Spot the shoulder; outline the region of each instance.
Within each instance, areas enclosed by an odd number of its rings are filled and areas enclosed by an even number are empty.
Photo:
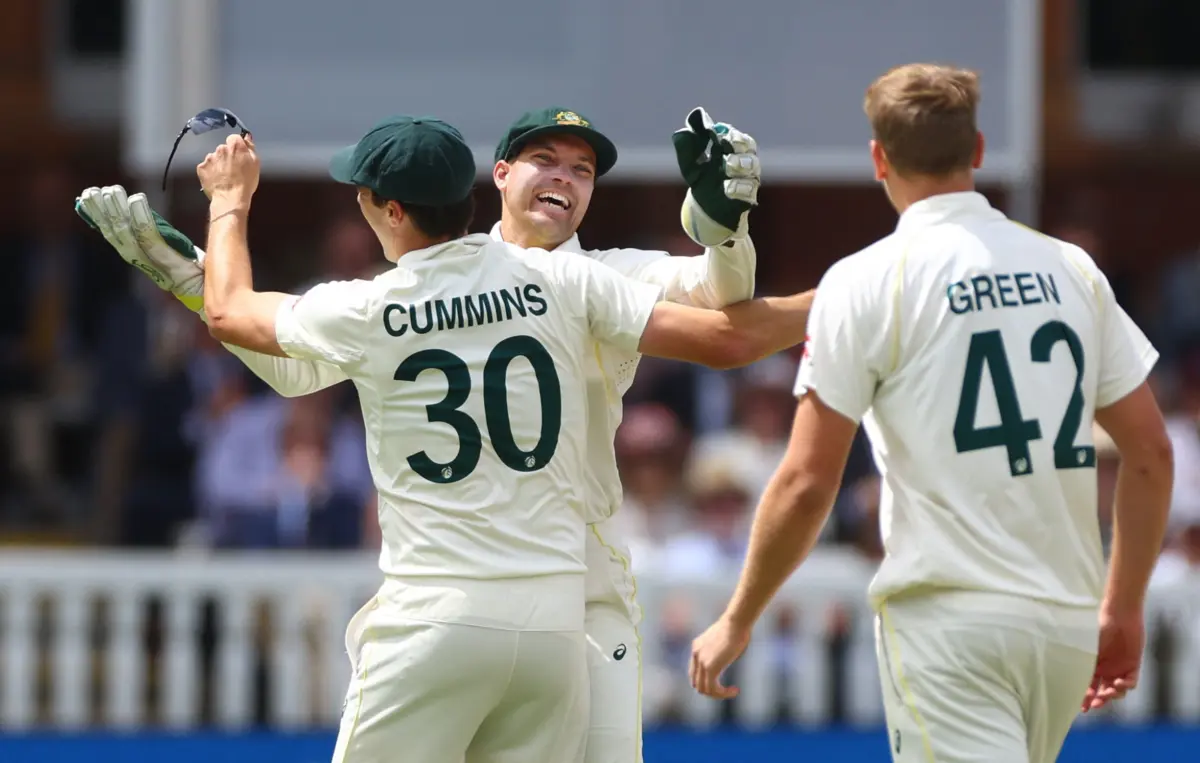
[[[323,282],[316,284],[295,298],[292,305],[293,309],[334,311],[356,317],[364,318],[377,308],[387,290],[389,282],[395,279],[395,271],[388,271],[372,279],[358,279]]]
[[[892,234],[859,251],[838,260],[827,270],[820,282],[817,294],[836,292],[844,296],[854,294],[865,296],[880,293],[901,270],[907,247],[907,240]]]
[[[599,262],[628,276],[644,266],[672,257],[667,251],[629,248],[613,248],[611,249],[598,249],[582,250],[581,254],[590,259]]]

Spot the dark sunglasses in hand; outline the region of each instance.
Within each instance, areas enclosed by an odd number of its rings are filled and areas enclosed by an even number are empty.
[[[239,117],[227,109],[219,108],[210,108],[202,111],[188,120],[184,127],[176,138],[164,170],[162,184],[162,190],[166,190],[169,170],[172,160],[183,137],[189,133],[200,135],[221,128],[226,127],[239,130],[243,138],[251,133]]]

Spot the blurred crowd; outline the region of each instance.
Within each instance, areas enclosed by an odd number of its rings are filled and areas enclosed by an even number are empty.
[[[123,262],[70,208],[79,185],[66,168],[46,168],[33,179],[21,228],[0,237],[0,256],[5,264],[0,297],[0,542],[163,548],[366,550],[379,548],[375,495],[366,461],[362,421],[353,385],[341,384],[314,395],[288,399],[279,397],[212,338],[198,318]],[[719,372],[670,361],[644,358],[625,401],[625,417],[615,442],[626,498],[617,517],[632,544],[634,572],[659,571],[674,575],[737,569],[745,552],[752,509],[786,447],[795,401],[792,394],[800,347],[736,371]],[[1170,586],[1200,571],[1200,301],[1200,249],[1181,252],[1159,272],[1125,267],[1112,258],[1085,206],[1049,232],[1085,247],[1106,270],[1120,301],[1163,353],[1153,380],[1168,419],[1178,467],[1169,536],[1152,585]],[[300,291],[319,281],[373,276],[386,266],[372,233],[352,207],[332,210],[309,251],[286,253],[287,263],[263,268],[270,287]],[[879,482],[865,437],[859,432],[823,542],[872,563],[882,554],[878,528]],[[676,717],[686,694],[686,652],[697,625],[685,599],[663,601],[658,664],[647,666],[647,702],[666,718]],[[1105,432],[1096,427],[1101,526],[1107,543],[1119,455]],[[825,644],[837,676],[845,673],[853,627],[845,609],[829,610]],[[700,252],[664,218],[661,236],[629,243],[686,255]],[[830,699],[841,718],[845,680],[837,679]],[[785,638],[797,613],[786,613],[775,629]],[[795,650],[779,649],[780,668],[800,658]]]
[[[198,545],[217,548],[370,548],[378,544],[374,499],[357,402],[351,384],[292,400],[278,397],[209,336],[203,322],[122,262],[70,209],[78,185],[66,168],[46,168],[33,179],[23,227],[0,240],[0,255],[6,263],[0,307],[0,533],[11,542],[41,541],[147,547]],[[737,565],[744,552],[751,510],[785,447],[794,403],[791,391],[799,355],[794,350],[729,373],[645,358],[626,400],[626,417],[615,442],[626,494],[619,517],[633,543],[635,567],[663,566],[677,572]],[[1169,415],[1178,468],[1171,542],[1159,570],[1164,581],[1200,564],[1200,300],[1200,251],[1182,252],[1159,273],[1122,268],[1111,259],[1085,207],[1049,232],[1084,246],[1106,270],[1122,303],[1164,354],[1154,380]],[[372,276],[385,266],[371,231],[349,210],[331,216],[308,258],[310,272],[278,287],[299,291],[321,280]],[[878,558],[878,479],[861,433],[824,541],[853,547],[868,558]],[[1116,452],[1099,430],[1103,518],[1109,515]],[[699,250],[666,219],[659,240],[635,242],[687,255]]]

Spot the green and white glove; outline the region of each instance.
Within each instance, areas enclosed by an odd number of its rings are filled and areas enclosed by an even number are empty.
[[[75,211],[88,225],[99,232],[124,260],[147,275],[159,288],[169,291],[195,313],[203,309],[204,272],[203,267],[204,252],[151,208],[145,194],[139,193],[129,198],[124,188],[117,185],[102,188],[92,187],[85,189],[75,202]]]
[[[701,246],[710,247],[721,245],[736,235],[746,235],[746,216],[757,203],[757,195],[761,180],[761,171],[755,139],[725,123],[715,123],[701,106],[689,112],[684,128],[673,133],[672,139],[679,167],[689,189],[681,210],[681,222],[687,235]]]

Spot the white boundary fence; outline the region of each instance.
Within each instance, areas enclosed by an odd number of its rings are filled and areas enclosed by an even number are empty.
[[[349,669],[343,646],[343,631],[352,613],[371,596],[381,579],[372,554],[306,554],[193,555],[104,551],[5,551],[0,559],[0,727],[6,731],[36,728],[242,727],[264,722],[276,728],[333,727],[342,706]],[[647,724],[674,719],[696,727],[722,722],[727,712],[737,724],[752,727],[782,720],[815,726],[839,719],[859,725],[878,725],[882,718],[869,612],[864,594],[871,567],[853,555],[827,551],[810,560],[788,584],[737,667],[742,696],[732,706],[700,698],[687,689],[682,657],[692,638],[725,604],[733,581],[729,574],[702,580],[647,574],[638,579],[645,617],[643,628]],[[1147,657],[1142,686],[1115,709],[1120,720],[1146,720],[1164,712],[1179,720],[1200,721],[1200,585],[1195,580],[1154,596],[1149,611],[1151,656]]]

